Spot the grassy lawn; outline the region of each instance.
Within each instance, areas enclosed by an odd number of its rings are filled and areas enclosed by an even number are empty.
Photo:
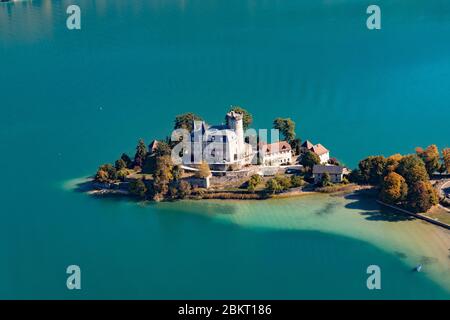
[[[445,211],[445,210],[440,207],[437,206],[433,208],[427,213],[425,214],[424,215],[433,219],[436,219],[441,222],[448,224],[450,224],[450,212]]]

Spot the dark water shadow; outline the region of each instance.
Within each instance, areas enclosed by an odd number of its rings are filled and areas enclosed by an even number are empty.
[[[338,204],[334,202],[328,202],[330,203],[326,203],[325,206],[313,211],[313,214],[320,216],[331,214],[336,211],[334,210],[338,205]]]
[[[346,208],[354,210],[363,210],[359,213],[367,218],[364,219],[371,221],[382,221],[393,222],[408,221],[415,220],[415,218],[408,215],[394,210],[383,206],[376,202],[376,198],[372,196],[373,195],[368,196],[364,193],[355,192],[355,193],[345,196],[345,199],[353,201],[345,205]]]
[[[76,184],[74,188],[72,190],[76,192],[83,193],[95,190],[95,189],[91,180],[87,180],[89,181],[84,181]]]
[[[394,251],[394,255],[402,259],[406,259],[408,257],[405,253],[398,251]]]

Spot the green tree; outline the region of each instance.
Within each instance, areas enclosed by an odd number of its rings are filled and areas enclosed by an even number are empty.
[[[142,169],[142,173],[150,174],[154,174],[154,173],[156,169],[156,165],[157,157],[154,155],[150,155],[152,154],[148,153],[144,162]]]
[[[122,153],[121,157],[121,161],[122,160],[126,163],[126,167],[130,169],[132,169],[133,163],[133,162],[129,156],[125,153]]]
[[[379,185],[382,181],[386,168],[386,159],[382,156],[369,156],[369,157],[359,162],[359,170],[362,178],[362,182],[367,183],[374,185]]]
[[[199,166],[198,170],[196,173],[196,177],[199,178],[206,178],[210,176],[211,174],[209,166],[207,162],[202,162]]]
[[[440,163],[440,156],[439,151],[436,145],[429,145],[425,150],[421,148],[420,147],[416,148],[416,153],[422,160],[425,164],[426,169],[429,176],[431,177],[433,173],[439,169]]]
[[[239,113],[243,115],[243,128],[245,131],[248,127],[249,128],[253,121],[253,117],[252,116],[246,109],[242,108],[239,106],[232,106],[229,111],[229,112],[233,111],[237,113]],[[225,117],[225,121],[228,127],[229,124],[228,121],[228,117]]]
[[[263,180],[261,176],[257,174],[253,174],[250,178],[248,182],[247,189],[248,191],[253,192],[254,192],[257,186],[263,182]]]
[[[145,198],[146,192],[147,192],[147,188],[143,180],[141,179],[137,179],[130,182],[129,186],[129,190],[130,194],[134,196],[142,199]]]
[[[392,204],[396,204],[396,203],[405,201],[408,193],[408,187],[404,178],[400,175],[394,172],[390,172],[383,180],[382,189],[381,188],[380,198],[385,202]]]
[[[185,129],[189,131],[190,132],[193,130],[194,126],[194,121],[202,121],[201,117],[195,114],[190,112],[191,113],[187,113],[176,116],[174,123],[174,129]]]
[[[142,168],[148,152],[147,149],[147,147],[143,139],[140,139],[136,148],[136,153],[134,159],[134,165]]]
[[[421,213],[427,212],[430,208],[438,203],[438,196],[436,191],[433,187],[429,181],[419,181],[414,183],[410,189],[407,199],[409,209],[415,212],[423,212]]]
[[[117,161],[116,159],[115,166],[116,170],[119,171],[122,169],[127,168],[127,165],[123,159],[118,159]]]
[[[291,179],[289,177],[281,175],[278,175],[274,178],[282,188],[282,190],[286,190],[290,188],[291,188]]]
[[[321,163],[320,158],[318,155],[311,151],[307,151],[302,157],[300,161],[300,164],[304,165],[303,166],[311,171],[315,164],[316,165],[317,165]]]
[[[420,181],[427,182],[429,181],[429,177],[427,172],[425,166],[424,162],[416,155],[408,155],[403,157],[400,161],[396,172],[402,176],[406,181],[409,188],[415,184]]]
[[[359,184],[363,184],[367,183],[360,170],[358,169],[354,169],[356,170],[352,170],[348,176],[348,178],[350,182]]]
[[[155,150],[154,155],[157,157],[167,156],[171,156],[171,151],[172,151],[168,143],[167,143],[163,141],[159,141]]]
[[[291,187],[295,188],[303,186],[305,183],[302,177],[296,175],[292,175],[290,179],[291,179]]]
[[[96,181],[101,182],[108,182],[112,181],[117,180],[117,171],[115,167],[111,164],[104,164],[99,167],[99,168],[96,174],[95,179]]]
[[[287,118],[276,118],[273,122],[273,128],[279,130],[282,134],[285,140],[289,143],[291,143],[294,139],[296,134],[295,133],[295,122],[291,120],[293,119]]]
[[[331,178],[328,172],[325,172],[322,176],[319,184],[321,187],[325,187],[330,186],[332,185],[331,180]]]
[[[273,179],[269,179],[266,183],[266,190],[269,192],[273,194],[278,193],[282,191],[283,191],[283,187],[280,185],[276,179],[272,178]]]
[[[301,146],[302,142],[300,138],[295,138],[290,142],[292,150],[293,150],[296,155],[299,155],[301,152]]]
[[[172,172],[172,162],[170,156],[165,156],[156,158],[156,167],[155,171],[153,175],[154,179],[153,180],[154,200],[162,200],[167,194],[169,190],[169,182],[173,179]]]
[[[124,168],[123,168],[117,171],[117,178],[122,181],[126,180],[125,179],[129,174],[129,173],[128,169]]]

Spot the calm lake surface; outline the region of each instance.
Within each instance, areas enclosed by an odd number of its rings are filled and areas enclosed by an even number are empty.
[[[190,1],[99,0],[95,1],[37,1],[0,4],[0,133],[2,180],[0,184],[0,298],[273,298],[450,299],[450,234],[445,230],[383,211],[370,200],[353,197],[310,196],[296,199],[249,202],[220,201],[143,204],[114,199],[96,199],[74,191],[75,179],[93,174],[99,164],[114,161],[123,151],[132,153],[138,138],[163,138],[170,132],[175,115],[188,111],[196,112],[212,123],[221,123],[229,104],[239,104],[253,113],[255,127],[268,129],[276,116],[293,117],[299,137],[324,144],[335,156],[351,167],[368,154],[411,153],[415,147],[436,143],[440,148],[450,146],[450,2],[445,0],[425,1],[377,1],[382,11],[382,30],[370,32],[366,27],[366,2],[355,0],[331,1],[289,1],[226,0]],[[66,266],[78,264],[82,271],[82,291],[66,290]],[[69,31],[66,27],[67,5],[78,4],[82,11],[82,31]],[[382,267],[382,289],[371,291],[366,288],[366,267],[373,264]],[[421,274],[410,271],[419,263],[425,265]]]

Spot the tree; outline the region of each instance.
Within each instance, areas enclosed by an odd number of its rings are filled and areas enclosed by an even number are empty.
[[[443,164],[446,169],[447,173],[450,173],[450,148],[446,148],[442,150],[442,160]]]
[[[382,178],[385,172],[386,164],[386,159],[382,156],[369,156],[369,157],[359,162],[359,170],[362,178],[362,182],[367,183],[374,185],[378,185],[382,182]]]
[[[131,159],[126,153],[122,153],[121,157],[121,161],[122,160],[126,163],[126,167],[130,169],[131,169],[133,165],[133,161]]]
[[[250,178],[248,182],[247,189],[248,191],[253,192],[254,192],[256,188],[263,180],[261,176],[257,174],[253,174]]]
[[[115,167],[113,165],[109,164],[104,164],[99,167],[99,168],[96,174],[95,179],[97,181],[102,183],[117,180],[117,171]]]
[[[136,148],[136,153],[134,159],[134,165],[142,168],[148,152],[147,149],[147,147],[143,139],[140,139]]]
[[[301,163],[304,167],[309,169],[311,171],[315,164],[316,165],[321,163],[320,158],[318,155],[311,151],[307,151],[302,157],[300,161],[300,165]]]
[[[404,157],[400,154],[395,154],[390,156],[386,159],[386,174],[390,172],[393,172],[397,170],[400,160]]]
[[[301,152],[301,144],[302,142],[300,138],[295,138],[290,142],[292,150],[293,150],[296,155],[299,155]]]
[[[280,186],[281,186],[282,190],[286,190],[290,188],[291,188],[291,181],[289,177],[281,175],[279,175],[274,178]]]
[[[266,183],[266,190],[269,192],[273,194],[278,193],[282,191],[283,191],[283,187],[280,185],[276,179],[272,178],[273,179],[269,179]]]
[[[182,199],[186,198],[187,197],[191,194],[191,190],[192,188],[189,182],[184,180],[183,180],[179,182],[178,189],[178,196]]]
[[[287,142],[290,143],[294,140],[296,134],[295,133],[295,122],[293,121],[289,118],[276,118],[273,122],[273,128],[279,130],[282,134]]]
[[[159,141],[156,147],[154,154],[157,157],[167,156],[171,156],[171,153],[172,151],[168,143],[167,143],[163,141]]]
[[[364,178],[360,170],[358,169],[354,169],[356,170],[352,170],[348,176],[348,180],[353,183],[362,184],[367,183],[364,179]]]
[[[174,181],[178,181],[182,178],[184,171],[182,167],[179,165],[175,165],[177,166],[173,166],[172,171],[172,177]]]
[[[116,170],[119,171],[122,169],[127,168],[127,165],[123,159],[118,159],[117,161],[116,159],[115,166]]]
[[[305,183],[302,177],[296,175],[292,175],[290,179],[291,181],[291,187],[295,188],[303,186]]]
[[[439,169],[440,163],[440,156],[439,151],[436,145],[429,145],[424,151],[421,147],[416,148],[416,154],[422,159],[425,164],[426,169],[429,176],[431,177],[434,172]]]
[[[319,185],[322,187],[332,186],[330,185],[332,185],[331,180],[330,174],[327,172],[326,172],[322,175],[321,180]]]
[[[198,170],[196,173],[196,177],[199,178],[206,178],[210,176],[211,174],[209,166],[207,162],[202,162],[199,166]]]
[[[109,178],[108,173],[104,170],[99,168],[95,176],[95,181],[102,183],[108,182]]]
[[[134,196],[142,199],[143,197],[144,199],[147,191],[147,188],[143,180],[144,179],[137,179],[130,182],[129,186],[129,190],[130,194]]]
[[[336,166],[340,166],[341,165],[339,161],[335,158],[331,158],[328,160],[328,164]]]
[[[408,194],[408,207],[414,212],[427,212],[430,208],[438,203],[438,196],[436,191],[433,187],[429,181],[419,181],[414,183]]]
[[[129,174],[129,173],[128,169],[124,168],[123,168],[118,171],[117,172],[117,178],[122,181],[126,180],[125,179]]]
[[[229,111],[230,112],[235,111],[233,112],[239,113],[243,115],[243,128],[245,131],[248,127],[249,128],[253,121],[252,115],[245,109],[240,107],[241,106],[232,106]],[[229,124],[228,119],[228,118],[229,117],[225,117],[225,121],[228,127]]]
[[[396,203],[405,201],[407,196],[408,191],[408,187],[404,178],[400,175],[394,172],[390,172],[383,180],[382,189],[381,188],[380,198],[384,201],[391,204],[396,204]]]
[[[402,176],[406,181],[409,187],[411,187],[418,182],[422,181],[427,182],[429,181],[429,177],[427,172],[425,166],[424,162],[416,155],[408,155],[403,157],[400,161],[396,172]]]
[[[154,199],[156,200],[160,200],[164,198],[169,190],[168,186],[170,182],[173,178],[172,173],[172,162],[170,156],[165,156],[156,158],[156,167],[155,171],[153,175],[154,177],[153,181]]]
[[[187,113],[176,116],[174,123],[174,129],[185,129],[189,131],[190,132],[193,130],[194,126],[194,121],[202,121],[201,117],[195,114],[190,112],[191,113]]]

